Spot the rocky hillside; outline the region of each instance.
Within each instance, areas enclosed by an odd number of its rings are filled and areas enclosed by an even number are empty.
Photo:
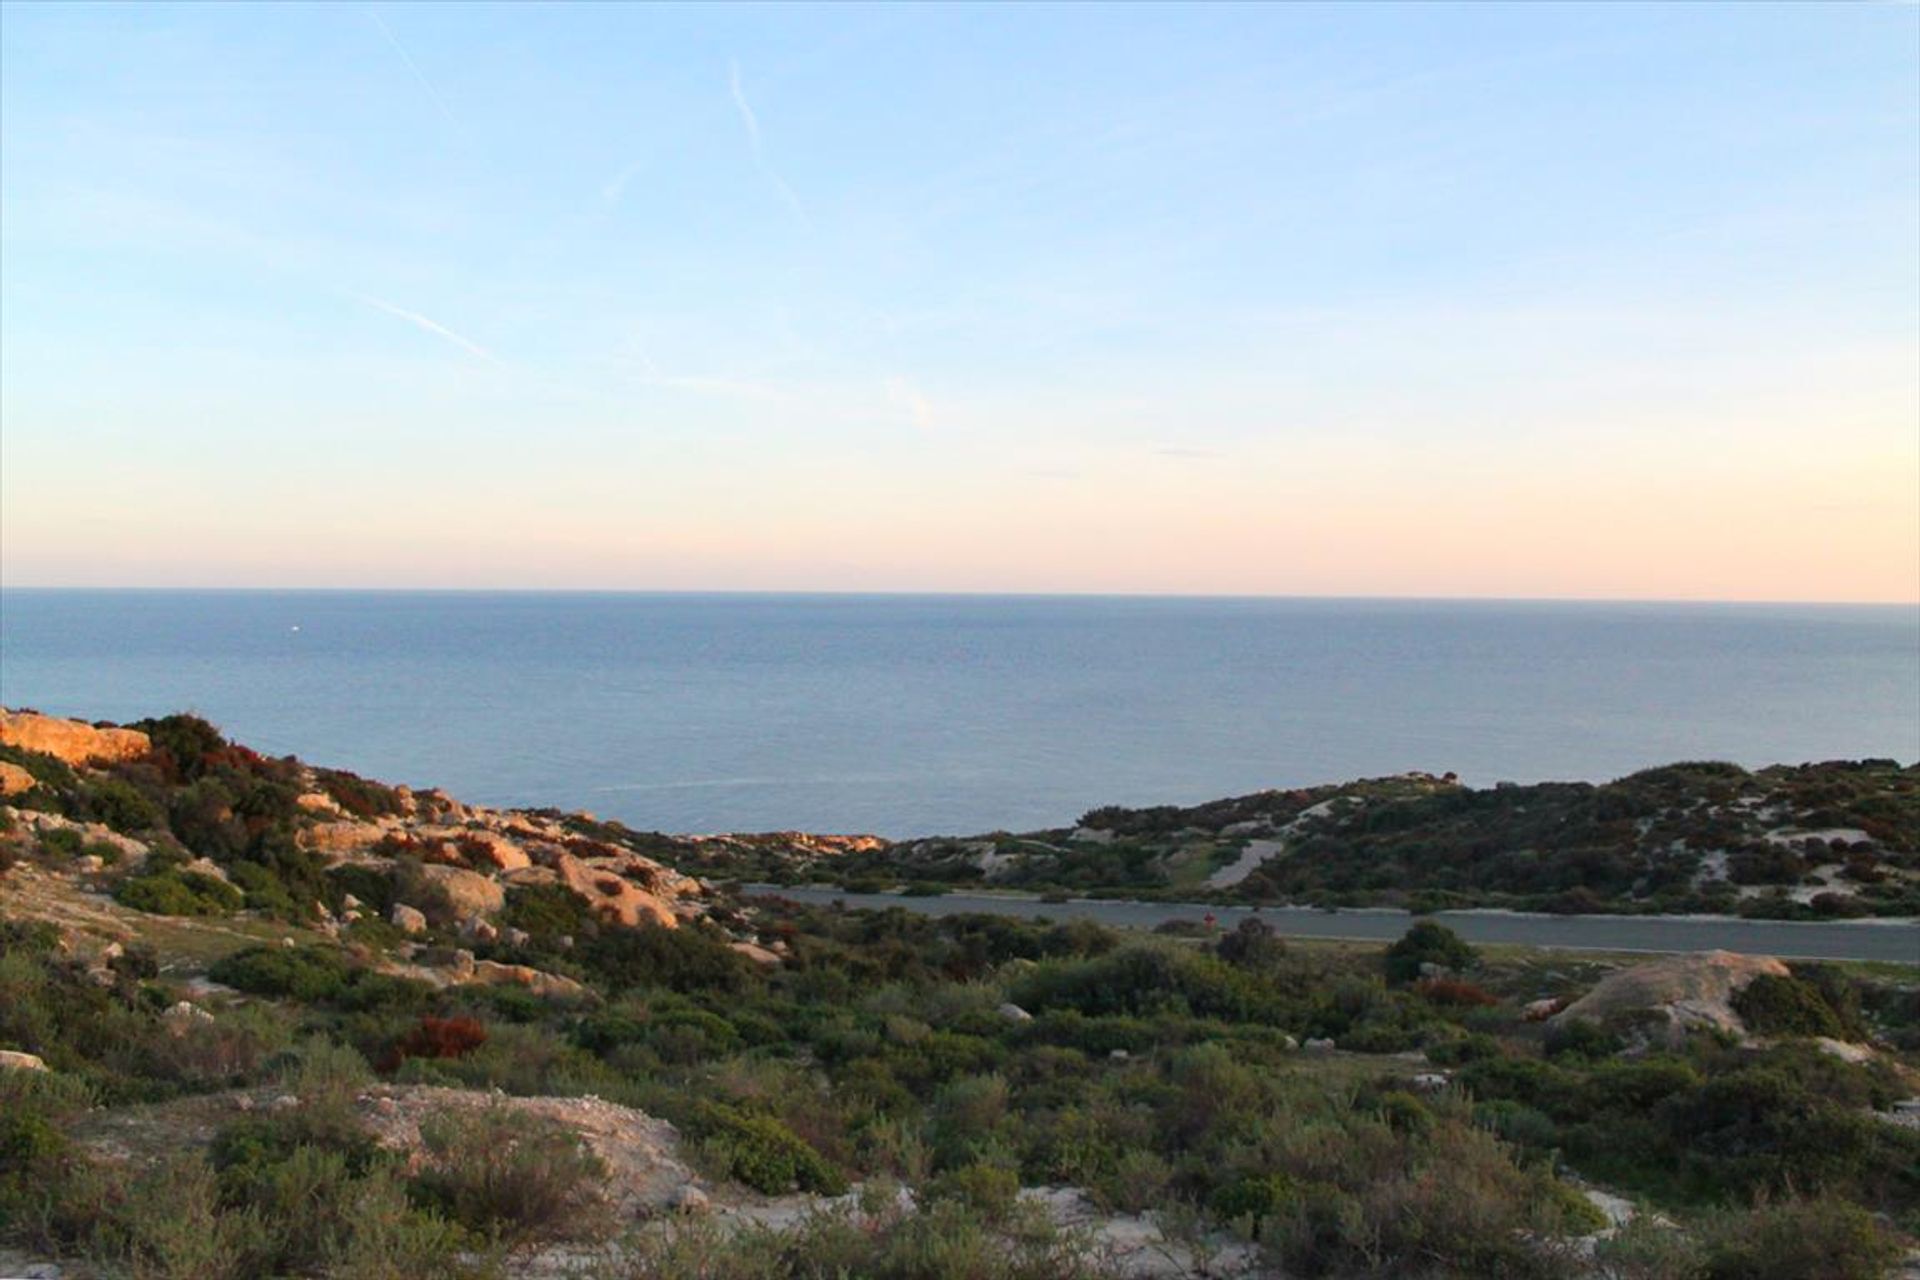
[[[565,889],[611,925],[675,924],[713,916],[715,881],[828,879],[851,887],[991,887],[1039,892],[1327,905],[1496,906],[1571,912],[1721,913],[1780,918],[1920,916],[1920,766],[1868,759],[1747,770],[1725,763],[1674,764],[1609,782],[1466,787],[1452,775],[1412,774],[1241,796],[1188,807],[1096,808],[1070,827],[893,842],[872,836],[800,833],[670,835],[553,809],[497,810],[246,750],[196,718],[180,715],[130,726],[91,725],[21,712],[0,712],[0,793],[22,831],[96,846],[73,864],[134,905],[194,910],[182,886],[200,886],[203,907],[226,895],[203,884],[210,877],[239,890],[247,906],[329,930],[364,919],[373,900],[386,924],[413,932],[432,921],[486,940],[512,890]],[[400,896],[330,892],[361,873],[392,877]]]
[[[271,758],[229,741],[204,720],[182,714],[125,726],[94,725],[21,711],[0,711],[0,865],[26,862],[10,880],[9,906],[71,911],[89,896],[138,912],[175,917],[271,919],[323,936],[378,945],[418,938],[445,982],[510,982],[547,992],[566,990],[567,981],[525,965],[530,920],[575,916],[587,930],[665,928],[701,923],[753,959],[775,963],[778,954],[759,944],[745,918],[705,883],[639,851],[647,839],[584,815],[496,810],[462,803],[442,791],[391,786],[291,758]]]
[[[1479,952],[1435,921],[1418,921],[1391,947],[1283,941],[1255,918],[1230,931],[1118,932],[1092,923],[737,903],[691,869],[749,857],[835,866],[914,854],[874,842],[777,835],[696,840],[634,833],[585,815],[490,810],[244,749],[192,716],[105,727],[17,713],[0,729],[0,1274],[80,1280],[429,1280],[584,1279],[1184,1280],[1273,1276],[1505,1276],[1552,1280],[1650,1274],[1751,1280],[1894,1275],[1920,1224],[1920,991],[1910,970],[1706,954],[1624,965],[1604,957]],[[1240,848],[1304,835],[1340,798],[1309,793],[1180,810],[1092,814],[1082,830],[1031,843],[1099,855],[1257,823]],[[1462,794],[1444,777],[1374,783],[1352,802],[1384,813]]]
[[[1883,759],[1745,769],[1725,763],[1676,764],[1602,784],[1550,783],[1470,788],[1448,775],[1414,774],[1302,789],[1271,791],[1189,807],[1101,808],[1069,828],[913,841],[844,856],[736,854],[734,863],[705,862],[707,872],[793,879],[819,875],[858,887],[896,883],[1331,905],[1504,906],[1575,912],[1713,912],[1789,918],[1920,915],[1920,769]]]

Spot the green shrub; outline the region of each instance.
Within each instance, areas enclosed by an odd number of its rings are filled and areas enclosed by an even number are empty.
[[[350,895],[360,901],[362,911],[383,918],[388,915],[395,901],[396,886],[394,876],[390,870],[351,863],[346,863],[326,871],[324,899],[330,909],[339,912],[346,910],[345,898]]]
[[[354,966],[342,952],[330,947],[311,945],[296,947],[251,946],[223,958],[209,969],[210,978],[251,994],[293,998],[303,1002],[331,1005],[348,1010],[402,1012],[420,1006],[429,990],[419,982]]]
[[[1252,1237],[1259,1238],[1263,1224],[1277,1212],[1299,1196],[1299,1188],[1294,1179],[1283,1173],[1265,1173],[1244,1176],[1218,1187],[1209,1198],[1208,1209],[1222,1221],[1241,1224]]]
[[[105,867],[114,867],[123,859],[124,854],[120,846],[108,840],[100,839],[89,841],[84,844],[80,852],[83,857],[97,857]]]
[[[76,799],[75,808],[89,817],[125,834],[136,834],[152,829],[166,827],[166,814],[164,808],[138,787],[122,778],[108,777],[89,782]]]
[[[1723,1217],[1707,1230],[1703,1280],[1870,1280],[1891,1274],[1904,1252],[1896,1237],[1861,1206],[1834,1199],[1786,1201]]]
[[[36,841],[44,855],[65,859],[77,856],[81,853],[85,839],[79,830],[72,828],[50,828],[39,831]]]
[[[1732,1006],[1750,1030],[1762,1035],[1846,1038],[1847,1030],[1840,1017],[1814,986],[1795,977],[1760,974],[1732,996]]]
[[[739,991],[754,977],[752,963],[734,951],[716,933],[692,924],[672,929],[655,927],[619,928],[603,931],[581,948],[581,965],[614,988],[662,987],[678,991]]]
[[[941,1174],[929,1181],[923,1189],[925,1199],[930,1202],[950,1201],[963,1206],[973,1219],[991,1224],[1004,1223],[1012,1213],[1018,1201],[1019,1179],[1016,1171],[999,1165],[981,1162],[965,1165]]]
[[[180,916],[209,916],[230,914],[245,905],[242,893],[231,885],[210,875],[170,868],[155,873],[129,877],[115,886],[114,897],[123,905],[153,914]]]
[[[14,764],[23,769],[49,794],[70,794],[79,787],[79,779],[73,768],[55,756],[10,745],[0,744],[0,760]]]
[[[510,1242],[568,1237],[583,1230],[598,1200],[596,1185],[606,1174],[605,1166],[573,1133],[538,1117],[502,1105],[440,1115],[421,1124],[428,1164],[412,1182],[411,1193],[415,1201],[484,1236]]]
[[[784,1194],[795,1189],[836,1196],[846,1189],[845,1177],[777,1118],[706,1100],[698,1100],[680,1117],[683,1129],[702,1141],[727,1176],[766,1194]]]
[[[161,718],[141,720],[126,726],[147,734],[152,744],[154,756],[183,780],[192,781],[204,772],[210,758],[227,749],[228,743],[216,727],[200,717],[182,712]]]
[[[1435,921],[1421,920],[1412,926],[1403,937],[1386,950],[1386,968],[1389,981],[1402,985],[1412,983],[1423,976],[1423,966],[1434,965],[1444,970],[1463,971],[1472,967],[1477,960],[1477,952],[1453,931]]]
[[[407,809],[399,793],[393,788],[346,771],[333,769],[317,769],[315,773],[316,780],[324,792],[349,815],[363,820],[402,815]]]

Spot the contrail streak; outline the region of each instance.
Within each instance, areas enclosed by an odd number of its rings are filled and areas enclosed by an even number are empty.
[[[470,136],[434,86],[407,51],[375,8],[369,7],[367,12],[387,41],[434,104],[439,112],[469,151],[477,151]]]
[[[468,338],[417,312],[412,311],[375,297],[355,292],[348,295],[363,304],[407,322],[424,331],[451,343],[484,362],[497,366],[501,363],[490,351]]]
[[[797,194],[785,180],[771,168],[765,157],[758,119],[745,93],[737,60],[729,60],[729,85],[731,96],[748,135],[752,158],[756,167],[804,226],[811,230],[811,220]]]

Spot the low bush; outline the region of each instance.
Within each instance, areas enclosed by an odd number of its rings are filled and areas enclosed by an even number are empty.
[[[1436,1005],[1458,1008],[1489,1007],[1499,1005],[1499,999],[1476,985],[1462,980],[1446,978],[1426,978],[1413,983],[1413,989],[1416,994]]]
[[[1814,986],[1795,977],[1760,974],[1732,997],[1732,1006],[1750,1030],[1761,1035],[1845,1038],[1848,1031],[1839,1015]]]
[[[421,1124],[427,1162],[409,1189],[415,1201],[488,1238],[511,1242],[572,1237],[585,1229],[598,1201],[596,1186],[607,1170],[574,1133],[505,1105],[444,1114]]]
[[[1867,1280],[1890,1275],[1905,1252],[1897,1237],[1862,1207],[1836,1199],[1787,1200],[1720,1217],[1705,1231],[1701,1280]]]
[[[76,814],[105,824],[116,831],[131,835],[166,826],[166,809],[145,791],[122,778],[105,777],[93,780],[79,790],[74,803]]]
[[[836,1196],[847,1188],[844,1175],[777,1118],[698,1098],[677,1117],[682,1129],[696,1138],[725,1175],[766,1194],[784,1194],[795,1189]]]
[[[487,1028],[475,1018],[458,1016],[446,1018],[425,1016],[395,1043],[395,1064],[406,1058],[446,1059],[462,1057],[486,1043],[488,1036]]]
[[[1429,965],[1448,971],[1460,972],[1471,968],[1477,959],[1477,952],[1453,931],[1434,921],[1422,920],[1413,925],[1402,938],[1386,950],[1386,970],[1389,981],[1403,985],[1420,979]]]
[[[37,842],[42,855],[58,859],[69,859],[80,855],[84,844],[84,838],[79,830],[72,828],[44,828],[37,834]]]
[[[304,1002],[363,1012],[398,1012],[417,1007],[429,996],[429,988],[419,982],[354,966],[338,949],[312,945],[296,947],[257,946],[243,949],[216,962],[209,970],[210,978],[251,994],[290,997]]]
[[[938,1175],[926,1183],[923,1196],[930,1203],[951,1202],[963,1206],[973,1220],[989,1224],[1003,1223],[1009,1218],[1018,1202],[1019,1178],[1017,1171],[1000,1165],[981,1162],[962,1166]]]
[[[239,889],[213,876],[170,868],[154,873],[128,877],[114,888],[114,898],[123,905],[153,914],[180,916],[211,916],[232,914],[244,905],[244,896]]]

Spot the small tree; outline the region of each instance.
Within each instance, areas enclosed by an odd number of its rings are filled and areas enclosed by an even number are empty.
[[[1423,967],[1430,964],[1445,970],[1464,971],[1477,962],[1477,954],[1473,948],[1449,928],[1431,921],[1420,921],[1412,926],[1402,938],[1386,951],[1386,966],[1389,980],[1397,984],[1411,983],[1423,976]]]

